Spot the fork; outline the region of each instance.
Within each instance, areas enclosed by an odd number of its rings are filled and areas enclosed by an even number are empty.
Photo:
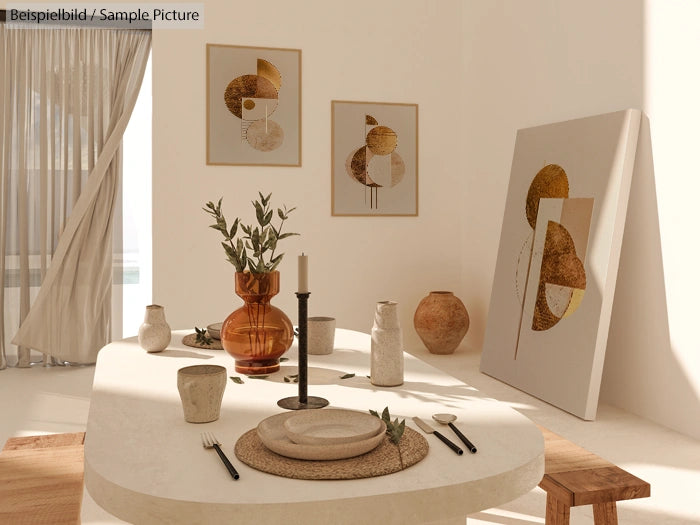
[[[235,468],[221,449],[220,443],[217,439],[212,432],[202,432],[201,436],[202,442],[204,448],[214,448],[218,454],[220,458],[230,473],[234,480],[238,480],[240,476]]]

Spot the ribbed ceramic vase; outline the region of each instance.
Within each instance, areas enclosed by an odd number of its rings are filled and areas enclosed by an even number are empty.
[[[244,300],[244,305],[231,313],[222,324],[220,335],[223,348],[235,359],[235,368],[237,372],[249,375],[269,374],[279,370],[279,358],[291,347],[294,335],[291,321],[283,311],[270,304],[271,298],[279,293],[280,283],[280,275],[278,271],[266,273],[236,272],[235,277],[235,292]]]
[[[414,328],[429,351],[434,354],[450,354],[454,352],[468,331],[470,321],[467,309],[459,298],[449,291],[431,291],[428,296],[422,299],[417,308],[414,315]]]
[[[139,345],[150,353],[160,352],[166,348],[170,342],[171,338],[171,330],[165,318],[164,307],[156,304],[146,306],[146,309],[143,324],[139,327],[138,336]]]
[[[375,310],[373,327],[371,333],[371,366],[370,377],[372,385],[381,386],[397,386],[403,384],[404,361],[403,350],[402,331],[399,323],[397,303],[392,301],[382,301],[377,303]]]

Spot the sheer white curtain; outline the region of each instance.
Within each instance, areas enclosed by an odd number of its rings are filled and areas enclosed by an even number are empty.
[[[112,223],[121,170],[121,140],[139,91],[150,48],[151,32],[118,29],[76,28],[35,29],[0,23],[0,48],[2,139],[0,146],[0,266],[0,308],[4,317],[0,327],[0,368],[6,366],[6,349],[9,337],[17,348],[17,366],[29,366],[30,348],[45,353],[45,358],[78,363],[94,363],[98,350],[109,341],[112,271]]]

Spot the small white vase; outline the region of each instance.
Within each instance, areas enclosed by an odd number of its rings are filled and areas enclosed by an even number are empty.
[[[171,331],[170,327],[166,321],[163,306],[157,305],[150,305],[146,307],[144,319],[144,323],[140,326],[138,334],[138,341],[141,347],[151,353],[159,352],[165,349],[171,341]]]
[[[376,306],[371,336],[371,366],[370,377],[372,385],[381,386],[397,386],[403,384],[404,359],[403,350],[402,331],[399,323],[397,303],[392,301],[380,301]]]

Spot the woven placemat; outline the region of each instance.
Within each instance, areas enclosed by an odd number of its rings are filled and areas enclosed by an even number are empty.
[[[212,344],[208,345],[203,344],[196,341],[196,333],[192,333],[187,335],[182,338],[182,343],[188,346],[197,348],[213,350],[223,350],[222,344],[220,340],[212,338]]]
[[[392,443],[387,436],[376,448],[365,454],[348,459],[321,461],[309,461],[290,458],[279,455],[266,448],[258,436],[255,428],[241,435],[235,446],[235,454],[238,459],[255,469],[272,474],[289,478],[311,480],[330,480],[359,479],[385,475],[405,469],[419,462],[427,455],[429,447],[427,440],[413,429],[406,427],[398,446]]]

